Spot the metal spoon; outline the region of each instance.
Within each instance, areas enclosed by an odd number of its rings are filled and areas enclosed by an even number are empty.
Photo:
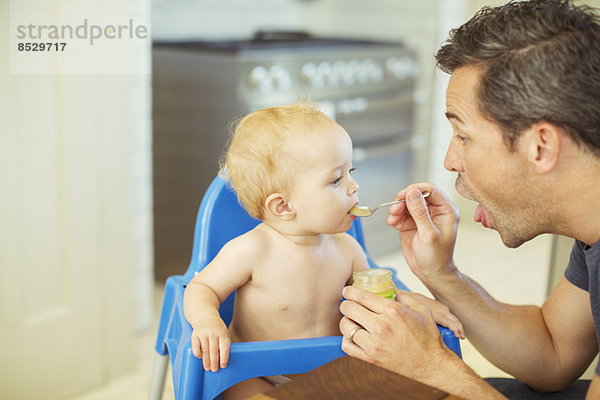
[[[349,212],[351,214],[360,217],[368,217],[375,213],[380,207],[388,206],[406,201],[404,200],[398,200],[390,202],[384,203],[374,208],[369,207],[365,206],[358,207],[356,206],[352,208]],[[431,194],[428,192],[424,192],[423,195],[424,198],[428,197]]]

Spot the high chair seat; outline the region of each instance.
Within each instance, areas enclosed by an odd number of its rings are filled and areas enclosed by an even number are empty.
[[[241,381],[255,377],[275,375],[303,373],[344,355],[341,349],[342,336],[334,336],[304,339],[235,343],[231,343],[230,358],[227,367],[216,372],[204,371],[202,361],[193,355],[191,344],[192,328],[185,318],[183,310],[183,295],[188,282],[213,259],[224,244],[230,240],[254,228],[260,221],[250,217],[238,202],[236,194],[222,177],[217,176],[210,185],[202,201],[196,222],[191,263],[184,275],[171,276],[166,282],[163,303],[155,350],[158,354],[155,364],[150,389],[150,400],[159,400],[162,394],[168,359],[171,361],[174,391],[176,400],[210,400],[218,397],[224,390]],[[438,327],[444,343],[461,357],[460,342],[448,328]],[[220,306],[220,315],[227,325],[231,322],[235,291]],[[354,237],[366,251],[360,219],[356,219],[348,233]],[[399,289],[408,290],[404,284],[397,280],[392,269],[394,283]],[[371,267],[377,266],[367,253],[367,258]]]

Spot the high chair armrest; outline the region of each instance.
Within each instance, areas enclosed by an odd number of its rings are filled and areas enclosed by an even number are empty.
[[[229,366],[216,372],[206,372],[204,394],[206,398],[213,398],[229,387],[244,380],[255,377],[275,375],[304,373],[333,360],[345,355],[341,348],[342,336],[329,336],[316,338],[257,342],[231,343]],[[461,357],[460,342],[449,329],[438,325],[441,337],[447,347]]]
[[[329,336],[316,338],[271,341],[232,343],[231,346],[229,363],[227,367],[216,372],[206,372],[204,394],[206,398],[213,398],[229,387],[241,381],[255,377],[288,374],[294,374],[306,372],[335,359],[345,355],[341,348],[342,336]]]

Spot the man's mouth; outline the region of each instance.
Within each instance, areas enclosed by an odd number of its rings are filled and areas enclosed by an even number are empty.
[[[472,197],[472,192],[464,182],[463,177],[459,174],[457,178],[455,183],[455,187],[458,193],[462,196],[470,200],[477,202],[474,195]],[[479,202],[474,214],[474,218],[475,222],[480,222],[484,227],[488,228],[489,226],[483,207]]]
[[[478,204],[474,214],[474,218],[475,222],[480,222],[483,226],[487,228],[489,227],[485,213],[483,208],[481,204]]]

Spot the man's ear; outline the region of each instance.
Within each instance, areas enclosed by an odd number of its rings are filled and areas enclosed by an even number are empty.
[[[295,211],[291,207],[287,201],[285,196],[280,193],[273,193],[266,198],[265,205],[266,209],[268,213],[277,218],[290,219],[295,216]]]
[[[559,159],[562,144],[561,129],[547,122],[540,122],[535,124],[524,134],[527,141],[527,153],[529,161],[533,163],[537,172],[542,174],[550,172],[556,165]]]

